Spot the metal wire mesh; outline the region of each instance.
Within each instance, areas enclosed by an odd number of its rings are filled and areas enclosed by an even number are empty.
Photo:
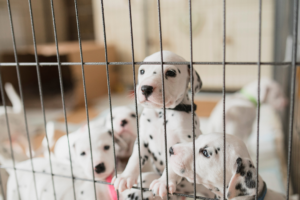
[[[230,62],[226,61],[226,0],[223,0],[223,60],[220,62],[201,62],[193,60],[192,7],[192,1],[189,0],[190,61],[186,62],[164,62],[162,52],[163,48],[160,0],[157,1],[159,40],[161,55],[161,62],[135,62],[133,31],[131,7],[131,0],[128,0],[128,9],[129,11],[131,42],[132,62],[108,62],[105,23],[105,17],[103,0],[101,0],[101,5],[105,55],[105,62],[84,62],[82,52],[80,28],[78,17],[78,12],[77,1],[74,0],[80,56],[80,62],[60,62],[60,57],[58,45],[54,7],[53,0],[50,0],[55,43],[56,49],[57,62],[39,62],[37,52],[35,32],[31,0],[28,0],[31,24],[32,37],[34,49],[35,62],[18,62],[17,50],[15,38],[14,28],[11,11],[10,0],[7,0],[7,2],[14,53],[15,62],[4,62],[0,63],[0,67],[8,66],[11,67],[16,67],[17,71],[18,83],[21,99],[24,105],[21,77],[19,70],[21,66],[36,66],[41,106],[49,156],[50,169],[50,173],[37,171],[35,170],[32,162],[31,147],[31,143],[28,130],[26,111],[25,106],[23,110],[30,156],[32,170],[22,169],[16,169],[9,125],[2,81],[0,72],[0,87],[2,100],[5,110],[5,114],[12,155],[13,167],[0,166],[0,168],[9,168],[14,170],[17,185],[18,181],[16,171],[23,171],[32,172],[34,182],[36,182],[35,174],[47,174],[51,177],[54,199],[56,199],[54,176],[72,179],[74,199],[76,199],[75,187],[74,180],[80,180],[93,182],[95,199],[97,199],[96,183],[101,184],[111,185],[111,183],[96,180],[93,173],[93,179],[86,179],[74,177],[70,147],[68,125],[63,86],[63,81],[61,71],[61,66],[77,65],[81,66],[83,85],[86,115],[89,137],[89,146],[91,153],[91,161],[93,167],[93,159],[91,139],[89,123],[89,117],[84,68],[85,65],[101,65],[106,66],[106,72],[110,118],[112,122],[112,109],[111,92],[109,74],[109,65],[132,65],[134,81],[135,106],[136,114],[138,117],[138,111],[136,91],[136,86],[135,65],[151,65],[153,64],[160,65],[163,73],[165,64],[180,65],[190,65],[190,75],[194,71],[193,65],[223,65],[223,133],[224,155],[223,166],[224,170],[223,177],[223,198],[226,199],[226,147],[225,122],[226,76],[226,65],[246,65],[253,66],[257,65],[258,69],[258,91],[257,96],[260,100],[260,79],[261,65],[292,65],[290,103],[289,138],[288,154],[287,187],[286,199],[289,199],[290,178],[291,174],[293,129],[294,117],[296,66],[300,64],[297,60],[298,13],[298,0],[294,0],[293,49],[293,58],[291,62],[261,62],[261,42],[262,0],[259,0],[259,21],[258,62]],[[69,158],[72,176],[66,176],[53,173],[49,143],[47,135],[46,126],[47,121],[45,113],[43,94],[43,90],[41,82],[40,69],[43,66],[57,66],[58,68],[63,110],[66,130],[68,141]],[[257,174],[258,174],[259,158],[259,140],[260,104],[257,105],[257,141],[256,158]],[[192,105],[192,119],[191,124],[193,128],[193,158],[194,180],[196,180],[195,144],[194,109]],[[164,128],[166,171],[166,178],[167,188],[169,185],[168,173],[167,134],[166,123],[164,123]],[[174,195],[196,199],[210,199],[204,197],[196,196],[196,185],[194,181],[194,195],[175,193]],[[141,172],[141,161],[139,158],[140,180],[140,186],[132,187],[141,190],[141,196],[143,199],[143,192],[150,190],[147,188],[143,188]],[[163,119],[166,121],[165,107],[165,97],[164,78],[162,74]],[[115,140],[113,136],[115,175],[117,177],[117,167],[115,147]],[[137,123],[137,133],[138,149],[140,149],[139,121],[136,117]],[[193,89],[194,79],[193,74],[190,78],[191,86]],[[192,90],[192,94],[191,103],[194,104],[194,91]],[[256,185],[256,200],[258,197],[258,184]],[[0,180],[2,193],[4,194],[3,185],[1,182],[1,173]],[[111,122],[112,134],[114,134],[113,123]],[[37,189],[35,184],[36,199],[38,199]],[[255,181],[258,183],[258,176]],[[19,199],[21,199],[19,191]]]

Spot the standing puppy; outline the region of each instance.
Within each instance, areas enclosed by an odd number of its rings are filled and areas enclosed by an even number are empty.
[[[256,170],[245,145],[243,141],[236,137],[228,134],[226,136],[226,199],[232,199],[241,200],[254,199],[254,195],[256,194],[256,176],[257,178]],[[199,136],[196,142],[195,148],[196,156],[196,184],[202,184],[207,188],[217,195],[219,199],[223,199],[223,149],[223,134],[215,133],[208,134]],[[170,148],[170,164],[172,169],[178,176],[185,177],[188,181],[193,182],[194,180],[193,155],[193,143],[177,144]],[[258,174],[258,200],[284,200],[285,198],[280,194],[268,189],[262,178]],[[157,193],[161,193],[161,188],[155,188],[153,191]]]
[[[132,187],[137,181],[139,174],[139,159],[143,167],[149,159],[151,160],[157,172],[163,175],[154,182],[157,187],[166,188],[166,176],[165,169],[166,165],[165,154],[165,142],[164,127],[162,89],[162,77],[164,78],[165,92],[166,119],[167,139],[167,149],[174,144],[184,142],[189,142],[193,140],[192,130],[192,126],[195,125],[195,137],[198,137],[201,133],[198,119],[195,113],[191,113],[191,103],[188,97],[188,88],[190,80],[190,68],[186,65],[164,65],[163,73],[160,65],[141,65],[139,69],[139,81],[137,87],[137,95],[138,103],[144,107],[140,120],[140,159],[139,157],[137,141],[134,147],[133,153],[123,173],[112,181],[116,189],[119,189],[121,192]],[[168,62],[186,62],[183,58],[169,51],[163,51],[163,61]],[[193,70],[194,82],[194,92],[198,92],[202,85],[200,76]],[[148,57],[143,61],[161,61],[161,52],[158,52]],[[176,182],[168,182],[172,192],[176,191]],[[194,187],[186,187],[184,192],[192,192]],[[176,174],[169,168],[169,178]],[[192,114],[195,114],[195,121],[192,123]],[[197,106],[193,105],[195,111]]]
[[[281,111],[287,105],[287,101],[284,94],[282,89],[279,84],[271,80],[266,78],[261,79],[260,99],[258,102],[257,97],[257,80],[247,85],[240,91],[226,98],[225,114],[226,116],[226,133],[234,135],[239,137],[245,141],[248,138],[252,131],[252,127],[256,116],[256,111],[257,103],[259,102],[262,104],[267,104],[271,106],[275,109]],[[223,104],[222,99],[214,109],[211,114],[209,120],[207,133],[214,132],[223,132]]]

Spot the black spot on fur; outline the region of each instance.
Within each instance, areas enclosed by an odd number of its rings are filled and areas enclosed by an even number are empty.
[[[215,148],[215,153],[218,154],[217,148],[216,150]]]
[[[108,133],[111,137],[112,135],[112,133],[109,129]]]
[[[163,161],[160,161],[160,165],[163,165]]]
[[[218,146],[217,150],[220,151],[220,148]]]
[[[148,148],[148,143],[144,143],[144,147],[147,148]]]
[[[178,68],[178,72],[181,73],[181,72]]]
[[[245,171],[245,167],[243,163],[241,158],[240,157],[236,160],[237,166],[237,168],[236,173],[242,175],[240,176],[244,176],[246,172]]]
[[[153,139],[152,135],[149,135],[150,139]]]
[[[151,154],[151,150],[149,149],[148,148],[148,153]]]
[[[81,191],[82,196],[84,193],[84,191]]]
[[[145,154],[145,159],[148,160],[148,156],[146,155]]]
[[[158,73],[154,71],[153,74],[157,74]]]
[[[160,154],[162,153],[158,152],[159,155],[162,155]]]
[[[171,115],[174,116],[174,113]]]
[[[182,187],[182,188],[186,186],[183,184],[181,184],[180,187]]]
[[[141,181],[144,183],[147,181],[145,180]]]
[[[253,172],[249,171],[246,173],[245,182],[247,187],[250,188],[255,188],[256,187],[256,183],[252,178],[252,173]]]
[[[149,119],[146,120],[149,122],[151,122],[151,120]]]
[[[191,138],[191,135],[186,136],[189,138]]]

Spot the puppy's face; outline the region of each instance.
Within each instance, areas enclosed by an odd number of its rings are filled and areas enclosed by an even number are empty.
[[[122,107],[117,107],[112,110],[112,118],[113,122],[114,134],[115,134],[122,138],[125,137],[132,137],[134,141],[137,135],[136,122],[136,116],[137,118],[135,111],[130,108],[125,106],[120,106]],[[111,129],[111,120],[110,115],[107,115],[106,120],[106,128]]]
[[[82,136],[77,139],[72,148],[73,148],[75,160],[82,166],[87,176],[92,177],[93,172],[96,179],[104,180],[108,176],[113,173],[114,169],[113,149],[113,145],[111,133],[105,128],[103,128],[100,133],[94,134],[91,129],[91,142],[93,158],[93,165],[92,167],[90,146],[88,134],[87,132],[82,133]],[[117,151],[118,146],[117,144],[116,149]]]
[[[161,65],[141,65],[138,72],[138,78],[139,80],[137,88],[137,95],[138,103],[143,105],[144,107],[153,108],[163,108],[163,99],[162,94],[163,90],[162,81],[162,77],[164,78],[165,92],[165,104],[166,108],[173,108],[181,102],[184,98],[188,87],[190,74],[188,65],[164,65],[162,72]],[[163,62],[184,62],[185,60],[179,56],[171,52],[163,51]],[[199,91],[202,85],[202,83],[199,75],[195,71],[194,76],[194,90]],[[160,52],[158,52],[146,58],[144,61],[148,62],[155,61],[161,61]]]
[[[266,88],[264,89],[266,90],[265,95],[265,102],[269,104],[274,108],[279,111],[281,111],[285,108],[288,103],[288,101],[284,94],[284,93],[280,85],[275,82],[270,82]]]
[[[245,145],[241,140],[231,135],[226,135],[226,183],[228,187],[226,190],[226,196],[230,199],[239,196],[250,196],[255,194],[255,186],[256,172]],[[196,184],[202,184],[213,191],[217,196],[223,196],[223,136],[222,134],[213,134],[200,135],[196,141],[195,149],[196,163]],[[170,164],[175,173],[183,177],[187,178],[188,181],[193,182],[194,180],[193,157],[193,147],[192,142],[188,143],[177,144],[170,148]]]

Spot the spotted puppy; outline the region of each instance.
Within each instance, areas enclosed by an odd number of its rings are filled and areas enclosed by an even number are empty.
[[[76,139],[71,147],[71,151],[73,171],[73,175],[78,178],[88,179],[92,180],[94,176],[96,180],[111,182],[115,167],[114,162],[112,137],[107,129],[103,129],[101,133],[95,134],[91,128],[91,144],[87,135],[83,134]],[[20,192],[21,198],[30,200],[35,199],[35,191],[32,173],[20,170],[17,175],[20,187]],[[35,173],[36,177],[38,199],[54,199],[51,176],[49,174],[45,175],[40,173]],[[71,179],[62,178],[58,176],[54,176],[55,188],[57,199],[74,199],[73,195]],[[76,180],[75,183],[76,190],[75,191],[77,199],[94,199],[94,191],[92,182]],[[72,177],[70,164],[67,160],[51,156],[52,160],[53,173]],[[104,184],[96,184],[98,199],[116,200],[116,194],[114,189]],[[38,158],[33,160],[34,170],[36,171],[50,173],[48,158]],[[18,199],[18,195],[15,180],[14,173],[10,172],[11,175],[9,181],[7,193],[8,193],[8,200]],[[32,170],[31,169],[30,161],[26,161],[17,165],[17,168]],[[90,150],[89,145],[93,146],[91,151]],[[94,153],[91,160],[91,152]],[[118,150],[118,145],[116,145],[116,150]]]
[[[279,111],[284,109],[287,104],[287,100],[280,85],[274,81],[266,78],[261,79],[260,99],[258,102],[257,97],[257,80],[251,83],[242,88],[242,90],[226,98],[225,114],[226,116],[226,133],[231,134],[237,136],[246,141],[250,135],[252,131],[252,127],[256,117],[257,103],[259,102],[262,104],[267,104]],[[207,133],[214,132],[223,132],[223,101],[221,100],[217,105],[212,112],[209,118],[208,124]]]
[[[139,159],[143,167],[150,159],[158,173],[163,175],[155,182],[158,187],[166,187],[166,176],[165,169],[166,165],[165,154],[165,143],[164,126],[162,89],[162,75],[164,79],[165,93],[167,146],[167,149],[174,144],[184,142],[189,142],[193,140],[192,129],[193,124],[195,128],[195,138],[201,134],[198,117],[193,113],[191,113],[191,103],[188,97],[188,91],[190,79],[190,68],[186,65],[164,65],[163,73],[161,70],[161,65],[141,65],[139,69],[139,81],[137,87],[137,100],[144,108],[140,118],[140,158],[137,142],[134,148],[133,153],[123,173],[117,178],[113,179],[114,186],[121,192],[132,187],[137,181],[139,174]],[[183,58],[169,51],[163,51],[163,61],[170,62],[186,62]],[[198,92],[202,85],[200,76],[193,70],[194,82],[194,92]],[[144,59],[145,62],[150,61],[161,61],[160,51]],[[170,182],[171,193],[176,191],[176,182]],[[185,188],[185,192],[189,192],[193,191],[193,186]],[[170,168],[169,173],[169,178],[176,174]],[[192,123],[192,114],[195,116],[195,121]],[[195,111],[197,106],[193,105]],[[180,182],[180,178],[176,181]]]
[[[254,195],[256,194],[256,170],[244,142],[235,136],[226,134],[226,193],[225,195],[226,199],[235,199],[239,200],[254,199]],[[216,194],[219,199],[223,199],[223,151],[223,134],[215,133],[202,135],[197,138],[195,147],[196,157],[196,184],[202,184]],[[170,147],[170,166],[177,176],[184,177],[190,182],[194,182],[193,153],[193,146],[191,142],[189,143],[181,143]],[[258,200],[281,200],[285,199],[282,195],[267,188],[266,184],[260,176],[258,178]],[[153,190],[157,193],[163,193],[164,188],[153,187]],[[175,182],[177,177],[173,176],[172,175],[171,182]]]

